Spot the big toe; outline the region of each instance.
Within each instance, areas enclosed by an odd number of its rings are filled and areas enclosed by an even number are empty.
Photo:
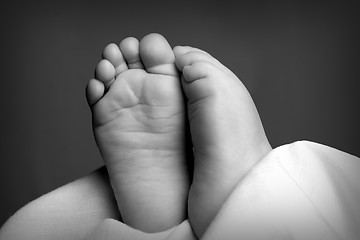
[[[140,42],[140,52],[141,58],[147,72],[155,74],[158,74],[174,76],[178,76],[178,72],[176,67],[174,63],[175,61],[175,57],[172,49],[167,40],[161,35],[156,33],[152,33],[145,36]]]

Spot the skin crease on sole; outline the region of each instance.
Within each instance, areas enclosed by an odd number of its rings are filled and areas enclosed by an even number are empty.
[[[96,69],[96,78],[89,82],[87,93],[93,116],[94,135],[99,148],[108,170],[111,181],[122,217],[125,223],[137,229],[147,232],[156,232],[168,229],[182,222],[186,217],[186,207],[190,181],[187,167],[188,151],[186,124],[186,113],[179,75],[174,62],[175,56],[165,38],[158,34],[148,34],[140,42],[133,38],[126,38],[119,45],[111,44],[104,49],[103,55],[104,59],[100,61]]]

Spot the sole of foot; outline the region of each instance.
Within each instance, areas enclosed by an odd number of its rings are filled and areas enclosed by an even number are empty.
[[[186,217],[186,211],[189,180],[187,165],[188,151],[187,147],[186,114],[178,71],[175,65],[175,57],[173,51],[164,37],[158,34],[149,34],[140,41],[132,37],[124,39],[119,45],[113,44],[106,46],[103,52],[103,58],[98,64],[95,71],[95,78],[90,80],[87,87],[87,97],[92,113],[93,129],[96,141],[108,171],[123,221],[130,226],[146,232],[159,232],[170,228],[182,222]]]
[[[182,74],[182,86],[187,99],[187,108],[194,152],[194,176],[189,195],[189,219],[197,236],[200,238],[234,188],[252,167],[270,151],[271,147],[266,136],[258,113],[250,94],[242,83],[231,71],[205,51],[196,48],[179,46],[174,48],[176,66]]]

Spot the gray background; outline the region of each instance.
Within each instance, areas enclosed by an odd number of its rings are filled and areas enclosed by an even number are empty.
[[[191,45],[203,48],[215,56],[239,76],[252,94],[261,116],[269,139],[273,147],[303,139],[319,142],[359,156],[360,117],[359,70],[359,11],[354,4],[346,3],[292,3],[242,3],[231,4],[221,1],[214,3],[210,1],[196,2],[172,1],[131,1],[64,3],[22,3],[13,1],[7,5],[3,3],[1,9],[1,30],[0,145],[0,225],[21,206],[47,192],[88,173],[103,165],[92,135],[90,113],[85,100],[84,91],[87,82],[92,76],[95,65],[100,60],[102,48],[110,42],[118,43],[126,36],[141,37],[150,32],[161,32],[172,45]]]

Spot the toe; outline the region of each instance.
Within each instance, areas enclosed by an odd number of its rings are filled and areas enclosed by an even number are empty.
[[[216,95],[222,89],[219,89],[215,86],[218,86],[214,80],[219,79],[223,79],[224,77],[223,72],[213,64],[209,62],[201,61],[203,62],[196,62],[191,65],[185,66],[183,70],[182,80],[182,84],[184,92],[190,102],[190,103],[198,100],[199,99],[203,99],[207,97]]]
[[[189,83],[200,79],[205,78],[208,76],[209,72],[213,72],[213,68],[216,67],[211,64],[211,63],[203,61],[200,61],[190,65],[186,65],[183,69],[183,72],[184,80]]]
[[[117,76],[128,69],[128,67],[124,58],[119,48],[116,44],[112,43],[111,43],[104,48],[102,56],[103,56],[103,58],[107,60],[114,66],[115,70],[115,76]]]
[[[146,70],[150,73],[168,75],[174,76],[178,76],[178,72],[174,64],[175,58],[173,51],[168,42],[162,35],[155,33],[146,35],[141,41],[140,44],[140,52],[141,58]]]
[[[86,88],[86,95],[88,103],[90,107],[92,106],[99,101],[104,94],[105,88],[104,84],[98,80],[96,79],[91,79],[88,84]]]
[[[209,55],[211,54],[209,54],[203,50],[193,47],[189,46],[177,46],[173,48],[173,51],[176,57],[179,57],[177,56],[182,55],[191,51],[193,51],[205,53]]]
[[[180,72],[181,71],[182,71],[185,66],[193,64],[194,62],[205,61],[209,62],[213,64],[225,72],[229,74],[233,75],[233,73],[219,61],[213,57],[208,53],[202,50],[196,48],[190,47],[186,47],[178,46],[174,48],[174,53],[176,57],[175,63]]]
[[[104,84],[107,89],[115,78],[115,69],[111,62],[105,59],[102,59],[98,64],[95,70],[95,78],[100,81]]]
[[[121,41],[120,45],[120,50],[126,61],[129,69],[143,69],[144,67],[141,61],[140,54],[139,46],[139,42],[137,39],[132,37],[128,37]]]

